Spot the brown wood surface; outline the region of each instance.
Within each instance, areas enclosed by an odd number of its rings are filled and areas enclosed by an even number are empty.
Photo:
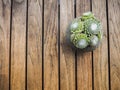
[[[78,51],[77,54],[77,89],[80,90],[92,90],[92,56],[91,52],[81,53]],[[90,0],[77,0],[76,3],[76,16],[78,17],[82,15],[82,13],[89,11],[90,11]]]
[[[10,79],[11,81],[10,86],[11,84],[10,88],[11,86],[11,90],[25,90],[25,70],[26,54],[26,0],[13,0],[12,13],[12,32],[11,36],[12,34],[11,38],[12,36],[11,43],[11,79]]]
[[[44,90],[58,90],[58,4],[57,0],[44,0]]]
[[[28,50],[27,57],[28,55],[27,66],[27,86],[28,90],[42,90],[42,0],[37,0],[39,1],[33,0],[28,0]]]
[[[101,21],[103,30],[103,38],[102,43],[99,48],[94,51],[93,54],[93,61],[94,73],[93,77],[94,75],[94,90],[109,90],[109,84],[108,69],[108,46],[107,31],[107,22],[106,7],[106,1],[104,0],[92,0],[92,11],[99,20]]]
[[[75,51],[73,51],[69,45],[70,44],[66,42],[66,31],[68,26],[73,19],[74,17],[74,0],[60,0],[60,86],[61,90],[75,90],[75,85],[76,87],[75,82]]]
[[[120,29],[120,0],[0,0],[0,90],[60,90],[120,90]],[[103,28],[103,39],[101,44],[99,48],[92,52],[81,53],[77,51],[73,50],[66,41],[66,31],[69,24],[74,18],[75,16],[78,17],[83,13],[90,10],[94,13],[97,18],[102,22]]]
[[[111,82],[111,90],[120,90],[120,0],[108,0],[108,8],[109,24],[109,34],[110,40],[109,38],[110,44],[110,71],[111,69],[110,73],[111,79],[110,78]]]
[[[8,0],[4,1],[6,0],[0,0],[0,90],[8,90],[9,88],[9,52],[10,48],[9,50],[10,42],[10,15],[11,7],[10,9],[11,5],[11,2]]]

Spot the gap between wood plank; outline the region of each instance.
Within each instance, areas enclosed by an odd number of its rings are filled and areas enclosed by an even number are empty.
[[[58,89],[60,90],[60,0],[58,0]]]
[[[107,34],[108,38],[107,36],[108,43],[107,41],[108,45],[108,77],[109,83],[108,81],[109,89],[110,90],[111,90],[111,84],[110,71],[110,42],[109,38],[110,40],[109,35],[110,37],[109,32],[109,21],[108,8],[108,0],[106,0],[106,9],[107,21]]]
[[[94,61],[93,56],[93,51],[91,52],[92,58],[92,90],[94,90],[94,62],[93,59]],[[90,10],[92,13],[92,0],[90,0]]]
[[[42,0],[42,90],[44,90],[44,0]]]
[[[26,7],[26,55],[25,68],[25,90],[27,90],[27,63],[28,57],[27,56],[28,52],[27,54],[28,50],[28,0],[27,0]]]
[[[12,42],[12,14],[13,4],[13,0],[11,0],[11,6],[10,19],[10,41],[9,50],[10,48],[9,53],[9,90],[11,90],[11,48],[12,44],[11,46]]]
[[[77,84],[78,86],[77,81],[77,50],[75,50],[75,86],[76,84],[75,89],[77,90]],[[74,0],[74,18],[76,18],[76,0]]]

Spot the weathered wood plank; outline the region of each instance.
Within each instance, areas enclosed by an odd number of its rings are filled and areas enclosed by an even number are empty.
[[[75,85],[76,87],[75,82],[75,51],[73,51],[66,41],[66,32],[68,25],[74,17],[74,0],[60,0],[60,86],[61,90],[75,90]]]
[[[27,66],[27,86],[28,90],[42,90],[42,0],[28,0],[28,50],[27,57],[28,55]]]
[[[92,90],[92,57],[91,52],[81,53],[80,54],[78,50],[77,57],[77,86],[78,90]],[[76,16],[79,17],[81,15],[83,15],[81,14],[87,11],[90,11],[90,0],[77,0],[76,3]]]
[[[111,83],[111,90],[120,90],[120,0],[108,0],[108,7],[109,23],[109,29],[110,45],[110,67],[111,71],[110,69]]]
[[[57,42],[58,38],[58,1],[56,0],[44,0],[44,90],[58,90],[58,40]]]
[[[12,15],[13,15],[12,18],[12,38],[11,45],[12,43],[11,50],[11,90],[25,90],[25,69],[26,53],[26,4],[27,0],[13,0],[13,8],[12,12],[13,10]]]
[[[109,82],[108,78],[109,80],[108,73],[108,45],[107,41],[108,43],[107,34],[107,23],[106,8],[106,1],[104,0],[92,0],[92,11],[99,20],[100,18],[100,20],[102,24],[103,32],[103,36],[102,43],[99,48],[96,49],[93,53],[93,57],[94,73],[94,90],[109,90]]]
[[[9,50],[10,44],[9,46],[10,42],[10,21],[11,5],[11,1],[9,0],[0,0],[0,90],[8,90],[9,88],[9,52],[10,48]]]

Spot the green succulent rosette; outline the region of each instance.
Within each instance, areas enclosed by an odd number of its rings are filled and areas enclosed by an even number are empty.
[[[73,45],[74,47],[79,49],[83,50],[87,49],[90,50],[90,51],[95,49],[100,43],[103,35],[102,31],[102,27],[100,21],[97,19],[96,18],[92,12],[85,12],[87,13],[82,13],[84,14],[80,17],[73,20],[69,27],[69,35],[70,33],[69,37],[70,41]]]
[[[71,34],[75,34],[80,33],[84,30],[84,23],[79,20],[74,20],[71,25],[70,28]]]
[[[95,18],[93,13],[89,12],[84,12],[86,13],[83,13],[81,20],[84,21],[90,19],[94,18],[93,19]]]
[[[86,34],[74,34],[74,37],[71,37],[71,40],[73,43],[77,48],[82,48],[80,49],[87,47],[88,43],[88,39]]]

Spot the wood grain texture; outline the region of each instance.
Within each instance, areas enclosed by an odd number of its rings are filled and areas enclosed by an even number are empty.
[[[111,78],[111,90],[120,90],[120,0],[108,0],[108,7],[109,23],[109,29],[110,45],[110,70],[111,68],[110,72],[111,76],[110,74]]]
[[[11,2],[10,0],[0,0],[0,90],[8,90],[9,88],[9,52],[10,36],[10,20]]]
[[[92,56],[91,52],[81,53],[78,51],[77,56],[77,86],[78,90],[92,90]],[[76,16],[78,17],[82,15],[82,13],[89,11],[90,11],[90,0],[77,0],[76,3]]]
[[[26,53],[26,4],[27,0],[13,0],[12,17],[12,36],[11,45],[12,43],[11,48],[11,87],[10,85],[11,89],[12,90],[25,90],[25,69]]]
[[[73,21],[74,15],[74,0],[60,0],[60,86],[61,90],[75,90],[75,50],[74,52],[66,41],[66,31],[70,22],[71,22],[72,19]]]
[[[44,0],[44,90],[58,90],[58,4],[57,0]]]
[[[94,67],[93,65],[94,69],[94,90],[109,90],[109,82],[108,78],[109,80],[108,73],[108,45],[107,41],[108,43],[107,34],[107,23],[106,8],[106,1],[104,0],[92,0],[92,11],[99,20],[101,21],[103,30],[103,37],[102,42],[99,48],[96,49],[93,53],[93,63]]]
[[[27,66],[27,84],[28,90],[42,90],[42,0],[28,0],[28,50],[27,57],[28,55]]]

